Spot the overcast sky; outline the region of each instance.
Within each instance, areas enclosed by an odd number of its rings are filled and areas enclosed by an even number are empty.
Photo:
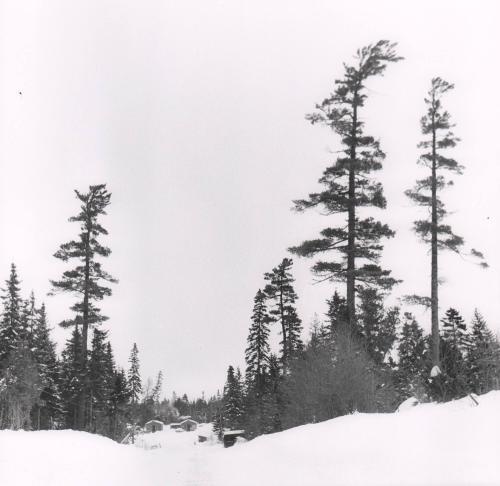
[[[263,284],[262,275],[286,257],[286,248],[314,235],[328,220],[318,214],[293,214],[291,201],[318,188],[317,180],[339,146],[331,131],[307,123],[303,117],[331,91],[334,79],[342,75],[342,62],[351,60],[356,48],[383,38],[398,42],[405,61],[389,67],[384,77],[370,81],[369,99],[364,112],[367,132],[379,137],[387,158],[381,176],[388,200],[388,210],[374,214],[398,231],[386,247],[383,263],[405,282],[394,291],[392,302],[405,293],[428,293],[430,265],[427,249],[417,241],[410,229],[419,212],[402,193],[422,174],[416,166],[419,120],[424,111],[423,99],[433,76],[441,76],[457,86],[445,99],[462,141],[454,155],[467,169],[445,196],[456,232],[466,237],[467,246],[483,250],[491,267],[487,272],[455,255],[442,256],[441,310],[454,305],[469,319],[477,306],[494,329],[500,330],[499,122],[500,4],[495,1],[342,2],[330,1],[248,1],[0,0],[0,280],[7,279],[10,262],[17,263],[25,295],[32,289],[47,305],[52,326],[69,315],[70,299],[63,296],[47,297],[50,278],[57,278],[66,266],[52,257],[59,244],[77,234],[77,227],[65,221],[79,209],[72,189],[84,190],[91,184],[106,182],[113,196],[105,224],[111,233],[107,241],[113,252],[104,266],[121,281],[103,307],[110,318],[108,329],[119,365],[126,365],[132,343],[137,341],[144,378],[164,370],[165,394],[213,392],[223,384],[228,363],[242,364],[254,294]],[[312,285],[311,260],[296,260],[295,269],[300,314],[307,329],[314,315],[325,313],[325,298],[333,293],[333,284]],[[429,330],[430,314],[417,312],[421,324]],[[60,348],[69,332],[55,329]]]

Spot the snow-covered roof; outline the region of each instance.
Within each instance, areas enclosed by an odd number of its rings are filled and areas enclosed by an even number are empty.
[[[245,431],[243,430],[229,430],[224,432],[224,436],[239,435],[241,435],[245,433]]]
[[[158,420],[155,419],[151,420],[145,423],[145,425],[151,424],[154,423],[164,425],[163,422],[162,422]]]
[[[186,419],[179,423],[179,425],[181,425],[187,422],[190,422],[198,424],[199,423],[194,420],[190,418],[189,418],[187,419]]]

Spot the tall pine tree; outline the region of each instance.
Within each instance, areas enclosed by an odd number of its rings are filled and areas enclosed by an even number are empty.
[[[282,354],[281,352],[282,363],[285,365],[290,357],[292,357],[303,348],[301,336],[302,328],[301,321],[297,314],[295,303],[297,299],[297,295],[293,287],[294,278],[291,273],[292,260],[288,258],[284,258],[281,263],[270,272],[266,273],[264,279],[269,282],[265,287],[264,291],[268,298],[273,302],[273,306],[269,313],[275,321],[280,322],[282,339],[281,344]]]
[[[424,151],[417,162],[431,173],[424,178],[417,181],[413,189],[406,191],[406,195],[418,205],[428,209],[429,217],[414,222],[414,229],[421,240],[430,246],[431,254],[431,298],[419,296],[409,296],[411,300],[431,307],[432,357],[433,364],[439,371],[440,361],[439,328],[439,270],[438,255],[441,250],[448,250],[459,253],[464,245],[464,239],[454,233],[450,225],[443,223],[448,213],[440,194],[446,187],[453,184],[453,180],[447,180],[443,174],[445,171],[456,174],[462,174],[463,168],[455,159],[445,155],[445,151],[456,146],[459,140],[452,131],[453,127],[450,114],[442,107],[442,97],[455,87],[441,78],[437,77],[432,79],[430,89],[425,100],[427,111],[421,120],[421,131],[426,138],[417,145]],[[482,254],[473,248],[471,255],[480,259],[480,266],[487,267]]]
[[[336,87],[333,93],[316,106],[318,111],[306,117],[313,124],[319,123],[329,128],[340,137],[342,147],[340,155],[332,165],[326,168],[319,182],[326,188],[322,191],[310,194],[308,198],[295,201],[295,209],[300,212],[310,208],[321,208],[326,216],[341,215],[343,220],[335,226],[330,226],[322,230],[319,238],[306,241],[290,250],[299,256],[310,257],[336,251],[340,257],[333,261],[322,259],[316,262],[312,270],[322,280],[345,282],[348,319],[353,330],[356,324],[355,292],[361,287],[367,285],[389,288],[396,283],[389,270],[383,270],[378,264],[382,248],[381,240],[395,235],[390,228],[371,217],[359,218],[359,208],[368,207],[385,208],[386,204],[381,183],[373,179],[372,173],[381,169],[385,155],[376,139],[365,134],[361,111],[367,99],[367,81],[372,77],[382,75],[388,64],[402,60],[395,52],[395,44],[383,39],[375,44],[364,47],[357,52],[355,65],[344,65],[345,70],[343,78],[336,80]]]
[[[64,272],[61,279],[51,281],[54,291],[70,293],[77,296],[77,301],[71,308],[75,314],[75,318],[61,323],[62,327],[67,327],[76,325],[81,327],[81,341],[80,364],[81,372],[84,378],[84,384],[78,398],[79,405],[77,421],[79,429],[84,429],[89,421],[86,412],[88,400],[87,354],[89,329],[100,324],[108,318],[101,313],[96,304],[112,293],[111,288],[106,283],[116,283],[115,279],[103,269],[99,259],[110,255],[111,250],[99,241],[102,236],[106,236],[108,232],[102,225],[100,221],[110,203],[111,195],[107,190],[105,184],[90,186],[87,193],[74,192],[81,204],[79,213],[68,221],[77,223],[80,227],[80,232],[78,238],[62,244],[54,256],[64,262],[76,261],[76,266]]]
[[[246,375],[249,389],[256,395],[261,396],[264,390],[264,380],[267,368],[269,364],[270,351],[269,340],[269,324],[271,320],[266,307],[266,295],[259,289],[254,299],[254,305],[251,324],[247,341],[247,348],[245,352],[245,358],[247,366],[246,371]]]

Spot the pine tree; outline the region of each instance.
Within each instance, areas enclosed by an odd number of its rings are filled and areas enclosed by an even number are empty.
[[[224,389],[223,401],[224,405],[223,411],[224,421],[224,426],[233,429],[238,429],[242,426],[243,412],[243,406],[242,385],[235,372],[233,365],[228,367],[226,383]]]
[[[142,393],[142,384],[140,375],[139,364],[138,349],[136,343],[134,343],[129,359],[130,367],[127,376],[130,393],[131,402],[133,405],[139,403],[140,396]]]
[[[358,327],[365,344],[368,353],[376,365],[381,365],[390,351],[396,339],[396,327],[399,322],[399,309],[395,308],[391,308],[386,311],[383,304],[383,297],[376,288],[367,288],[360,291],[360,302],[358,315],[359,319]]]
[[[31,412],[39,400],[41,388],[41,382],[39,372],[32,351],[32,340],[29,330],[29,322],[30,301],[23,302],[20,296],[20,283],[17,273],[16,265],[12,264],[9,278],[2,295],[3,311],[0,323],[0,428],[10,428],[14,430],[31,427]]]
[[[450,225],[443,222],[448,213],[442,200],[440,194],[445,188],[453,184],[453,180],[446,180],[442,172],[446,171],[456,174],[462,174],[463,168],[455,159],[443,155],[446,150],[455,147],[459,140],[452,131],[453,126],[449,112],[444,109],[441,101],[443,96],[455,86],[438,77],[431,80],[431,87],[425,100],[427,108],[427,113],[421,120],[421,130],[423,135],[428,136],[417,146],[424,151],[417,162],[430,170],[430,175],[417,181],[414,189],[406,191],[406,195],[418,205],[428,209],[430,217],[415,221],[414,226],[415,231],[422,241],[429,245],[431,250],[431,297],[409,296],[411,300],[431,307],[432,351],[432,361],[434,366],[440,367],[439,324],[439,274],[438,253],[442,250],[448,250],[459,253],[464,245],[464,239],[454,233]],[[480,266],[487,267],[482,254],[473,248],[471,254],[480,259]]]
[[[21,314],[21,340],[25,340],[27,342],[29,349],[34,350],[36,345],[34,341],[35,329],[37,325],[38,317],[38,310],[36,307],[36,301],[35,296],[33,291],[32,291],[28,300],[26,300],[22,303]]]
[[[117,441],[125,435],[126,426],[126,422],[128,414],[128,409],[129,393],[126,376],[123,369],[118,369],[114,374],[113,385],[110,396],[110,407],[109,411],[110,415],[110,427],[109,436]]]
[[[265,391],[263,401],[264,403],[263,408],[264,412],[263,431],[265,433],[270,433],[280,431],[282,430],[282,425],[281,416],[283,405],[283,397],[281,388],[282,378],[280,371],[279,360],[275,354],[271,354],[269,360],[269,368],[265,378]]]
[[[218,439],[221,440],[223,439],[225,424],[223,406],[219,401],[217,405],[213,414],[212,423],[213,431]]]
[[[337,328],[342,325],[344,325],[348,322],[347,307],[346,299],[340,296],[336,289],[331,299],[327,300],[328,309],[326,315],[328,319],[329,334],[332,336]]]
[[[321,231],[319,238],[306,241],[290,250],[299,256],[310,257],[334,251],[340,254],[336,261],[318,260],[312,270],[320,279],[346,283],[347,310],[349,323],[354,330],[356,323],[355,293],[362,286],[374,286],[390,289],[396,282],[388,270],[383,270],[378,264],[382,248],[381,239],[395,236],[390,228],[371,217],[361,219],[358,214],[361,207],[385,208],[386,203],[381,184],[371,177],[371,173],[381,169],[385,155],[376,139],[365,134],[360,111],[367,99],[366,84],[369,78],[383,74],[388,64],[402,60],[394,51],[396,44],[382,40],[357,51],[355,66],[345,65],[344,77],[336,81],[336,87],[333,93],[316,107],[318,111],[306,117],[313,124],[319,123],[333,130],[341,139],[342,148],[341,154],[333,164],[326,169],[319,181],[326,188],[321,192],[310,194],[308,198],[295,201],[295,209],[300,212],[310,208],[321,208],[326,216],[343,215],[346,221],[335,227],[328,227]]]
[[[398,376],[398,387],[403,399],[411,396],[422,396],[424,393],[424,385],[425,379],[424,374],[427,350],[423,330],[419,325],[413,315],[405,312],[404,321],[398,343],[398,352],[399,358],[397,378]]]
[[[95,328],[93,332],[92,345],[88,367],[88,383],[90,396],[89,407],[89,427],[91,431],[101,433],[107,429],[106,419],[109,413],[109,402],[113,384],[114,374],[114,367],[111,355],[111,364],[106,341],[107,332]]]
[[[0,370],[3,368],[11,353],[16,350],[23,338],[21,316],[21,307],[22,303],[20,295],[20,283],[15,264],[11,264],[10,278],[6,282],[6,287],[2,296],[3,310],[0,325]]]
[[[254,299],[254,305],[251,324],[247,341],[247,348],[245,352],[245,358],[247,366],[246,373],[249,388],[250,392],[258,397],[262,395],[264,388],[264,379],[267,367],[269,362],[270,348],[268,340],[269,338],[269,324],[271,320],[266,307],[266,295],[259,289]]]
[[[33,423],[36,420],[37,429],[50,429],[56,426],[60,422],[63,409],[59,383],[60,379],[60,366],[57,359],[55,343],[51,340],[50,333],[47,322],[47,315],[44,303],[40,308],[35,311],[36,318],[32,329],[31,346],[33,357],[38,369],[42,385],[42,389],[39,403],[35,411],[37,417],[33,416]],[[34,306],[34,295],[32,299]]]
[[[443,332],[440,341],[440,350],[443,378],[442,376],[443,387],[441,399],[444,400],[461,397],[467,394],[469,390],[467,379],[466,357],[470,347],[470,339],[467,333],[466,324],[464,320],[457,310],[451,308],[446,311],[445,317],[442,321]]]
[[[154,388],[153,387],[151,398],[152,403],[154,411],[154,415],[157,416],[159,415],[160,403],[160,398],[162,390],[163,380],[163,374],[161,370],[158,373]]]
[[[281,329],[282,340],[280,344],[282,351],[281,355],[282,363],[286,364],[288,360],[302,350],[303,344],[301,339],[302,325],[296,311],[295,304],[297,296],[293,287],[294,278],[291,273],[292,260],[288,258],[284,258],[281,263],[270,272],[265,274],[264,279],[269,282],[265,287],[264,291],[267,296],[274,304],[269,313],[275,320],[280,323]]]
[[[32,426],[31,419],[31,412],[33,408],[39,400],[41,387],[40,376],[33,358],[32,354],[24,341],[19,344],[14,352],[10,353],[4,363],[0,380],[1,385],[0,390],[0,428],[6,428],[16,430],[23,428],[24,429],[30,430]]]
[[[478,394],[485,393],[493,389],[498,387],[500,359],[500,347],[492,332],[488,327],[486,321],[476,308],[472,321],[472,328],[470,336],[470,344],[466,362],[469,386],[472,391]]]
[[[102,245],[98,240],[102,236],[109,234],[99,221],[101,216],[106,215],[106,209],[110,203],[111,194],[107,191],[105,184],[90,186],[87,194],[75,191],[77,198],[81,203],[80,212],[68,220],[80,224],[80,233],[78,239],[62,244],[54,256],[64,262],[76,260],[77,264],[73,269],[64,271],[61,280],[51,280],[52,287],[55,292],[65,292],[77,296],[77,301],[71,308],[76,315],[74,319],[60,323],[64,328],[76,325],[81,326],[81,344],[80,366],[86,386],[87,378],[88,335],[89,329],[100,324],[108,318],[101,313],[96,304],[112,293],[111,288],[102,283],[116,283],[116,280],[103,269],[99,259],[110,255],[111,251],[108,247]],[[83,430],[87,424],[87,418],[85,412],[88,400],[88,387],[84,386],[78,399],[79,404],[78,413],[78,427]]]
[[[77,428],[78,397],[80,396],[83,385],[83,375],[82,375],[79,361],[81,354],[82,343],[81,334],[77,326],[75,326],[70,337],[67,341],[61,357],[61,395],[66,428]]]

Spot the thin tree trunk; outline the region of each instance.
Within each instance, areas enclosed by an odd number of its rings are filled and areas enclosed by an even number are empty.
[[[438,225],[437,204],[437,180],[436,167],[437,163],[436,140],[436,133],[434,113],[432,115],[432,123],[433,127],[432,134],[432,185],[431,189],[432,205],[431,228],[431,323],[432,345],[432,362],[433,366],[439,366],[440,362],[439,339],[440,339],[439,332],[438,297],[438,252],[437,229]]]
[[[85,430],[86,426],[86,407],[88,382],[87,369],[88,332],[89,322],[89,295],[90,273],[90,238],[92,226],[90,215],[87,221],[87,229],[85,245],[86,245],[85,266],[83,309],[82,330],[82,341],[80,363],[83,376],[83,383],[78,402],[78,428],[81,430]]]
[[[351,137],[350,158],[349,164],[348,217],[348,238],[347,261],[347,290],[346,295],[349,326],[352,333],[355,328],[356,323],[355,306],[355,221],[356,217],[355,212],[355,170],[357,126],[357,93],[355,91],[353,105],[353,125]]]
[[[286,330],[285,316],[283,300],[283,283],[281,280],[280,285],[280,299],[279,303],[281,323],[282,328],[283,342],[283,347],[282,351],[283,359],[283,363],[286,363],[288,355],[288,346]]]

